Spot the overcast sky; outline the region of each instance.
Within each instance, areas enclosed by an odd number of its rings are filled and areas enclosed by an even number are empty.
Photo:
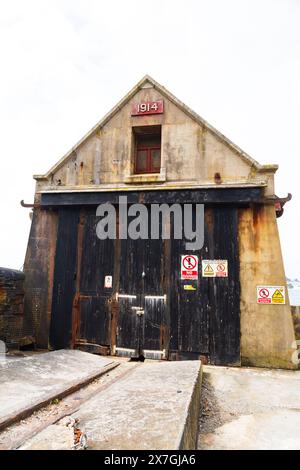
[[[23,265],[30,225],[29,210],[20,207],[20,199],[33,203],[34,187],[33,174],[44,173],[60,158],[145,75],[149,74],[244,150],[261,163],[276,163],[280,165],[276,179],[276,194],[283,197],[290,191],[294,198],[287,204],[283,217],[278,219],[287,276],[300,278],[299,222],[300,174],[299,152],[300,148],[300,0],[126,0],[0,0],[0,119],[1,153],[0,189],[1,195],[0,266],[18,268]]]

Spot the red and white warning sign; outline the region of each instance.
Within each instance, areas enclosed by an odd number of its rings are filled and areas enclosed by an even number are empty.
[[[205,277],[228,277],[228,261],[226,260],[202,260],[202,276]]]
[[[198,256],[192,255],[181,255],[181,279],[184,280],[197,280],[198,278]]]
[[[285,304],[285,287],[283,286],[257,286],[257,303],[262,304]]]

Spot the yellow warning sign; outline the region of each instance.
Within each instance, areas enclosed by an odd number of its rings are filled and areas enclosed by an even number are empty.
[[[269,286],[266,285],[262,286],[257,286],[257,303],[262,304],[285,304],[285,287],[283,286]]]
[[[196,287],[195,287],[192,285],[184,285],[184,290],[195,291],[196,291]]]
[[[228,277],[228,261],[226,260],[202,260],[202,276],[205,277]]]
[[[206,274],[207,275],[214,275],[214,271],[210,264],[208,264],[204,270],[204,271]]]
[[[272,296],[272,303],[279,303],[284,304],[284,297],[282,293],[279,289],[276,289],[273,295]]]

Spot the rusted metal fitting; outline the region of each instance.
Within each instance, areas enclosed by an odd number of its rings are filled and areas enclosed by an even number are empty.
[[[29,204],[25,203],[23,199],[20,203],[22,207],[27,208],[40,208],[40,204],[39,203]]]

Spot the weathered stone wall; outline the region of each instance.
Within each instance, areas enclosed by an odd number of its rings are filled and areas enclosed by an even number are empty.
[[[295,337],[291,313],[291,308],[289,304],[287,288],[278,230],[274,206],[270,205],[261,205],[246,209],[240,209],[239,234],[240,268],[241,302],[241,348],[242,364],[252,366],[296,368],[292,362],[293,344]],[[286,286],[286,305],[257,304],[256,289],[259,285],[275,285]]]
[[[172,102],[165,99],[159,91],[153,88],[140,89],[135,96],[129,101],[105,124],[97,130],[91,136],[75,149],[68,159],[56,168],[50,178],[38,181],[37,190],[50,189],[72,189],[96,188],[100,186],[122,186],[136,181],[136,177],[130,180],[133,175],[134,143],[132,128],[138,126],[162,125],[162,154],[161,177],[160,182],[162,187],[171,183],[181,182],[203,185],[215,185],[215,174],[220,173],[222,184],[252,183],[258,180],[267,180],[267,176],[258,174],[255,168],[223,140],[203,125],[192,118]],[[155,101],[164,99],[165,110],[163,114],[146,116],[131,116],[131,108],[133,103],[145,101]],[[149,176],[144,175],[141,180],[150,181]]]
[[[0,268],[0,340],[4,341],[8,347],[11,345],[17,345],[22,335],[23,317],[24,287],[24,281],[25,277],[23,272],[4,268]]]
[[[102,191],[124,189],[154,189],[204,187],[244,187],[251,184],[264,187],[264,196],[274,197],[274,176],[276,165],[261,166],[201,119],[152,81],[147,81],[140,85],[97,126],[64,158],[45,175],[35,176],[37,181],[35,202],[39,202],[40,192],[49,190],[58,191]],[[256,285],[286,285],[279,237],[274,207],[272,199],[264,205],[240,209],[239,235],[241,303],[241,349],[243,365],[293,368],[291,358],[293,351],[292,343],[295,339],[290,304],[282,305],[258,305],[256,299]],[[26,281],[26,298],[25,302],[26,318],[31,319],[26,325],[38,339],[39,346],[47,347],[49,325],[51,310],[51,299],[57,224],[57,214],[37,209],[34,215],[25,263]],[[162,125],[162,149],[160,174],[150,175],[133,175],[134,151],[133,126]],[[164,100],[164,114],[148,116],[131,116],[132,103]],[[214,178],[219,173],[219,179]]]
[[[53,277],[56,242],[57,220],[57,215],[56,211],[36,209],[34,211],[24,266],[24,272],[26,275],[24,308],[25,316],[23,332],[24,336],[34,336],[38,348],[48,348],[49,329],[51,314]]]
[[[295,330],[296,340],[300,340],[300,307],[298,306],[291,306],[292,315],[294,327]]]

